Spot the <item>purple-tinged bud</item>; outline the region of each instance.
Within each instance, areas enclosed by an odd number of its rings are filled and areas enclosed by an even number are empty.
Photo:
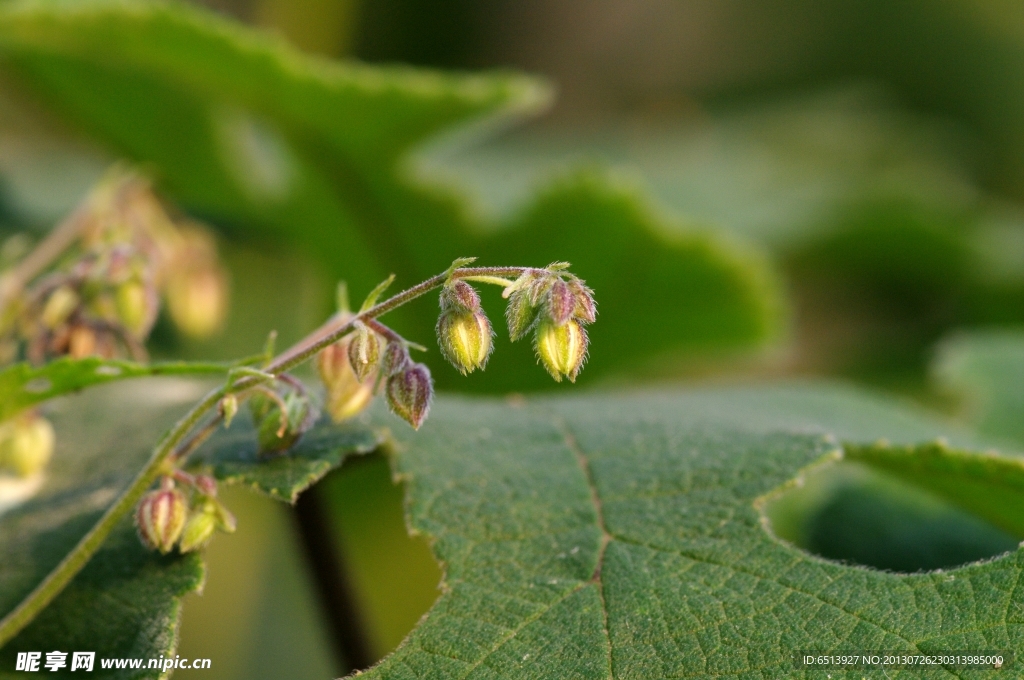
[[[411,361],[409,354],[408,349],[404,343],[398,340],[392,339],[387,344],[381,359],[380,367],[380,371],[383,376],[389,377],[405,370]]]
[[[433,388],[431,376],[428,368],[420,363],[414,363],[404,371],[389,378],[387,384],[387,398],[389,405],[394,413],[408,422],[414,429],[418,429],[426,418],[430,407],[433,394]]]
[[[70,286],[62,285],[51,292],[47,299],[40,316],[42,324],[50,329],[54,329],[68,319],[68,318],[80,304],[81,300],[78,294]]]
[[[456,279],[443,286],[440,295],[440,304],[442,311],[454,310],[459,311],[476,311],[480,309],[480,300],[477,291],[468,283],[460,279]]]
[[[574,382],[586,359],[588,340],[586,332],[574,319],[561,326],[557,326],[545,318],[538,327],[535,339],[535,348],[539,359],[544,367],[555,380],[560,382],[564,375]]]
[[[347,341],[341,341],[326,347],[319,355],[316,363],[318,372],[327,392],[326,409],[334,422],[340,422],[351,418],[362,412],[370,403],[373,397],[373,380],[359,381],[352,368],[349,359]]]
[[[135,519],[139,537],[146,546],[165,554],[169,552],[180,537],[185,526],[188,509],[184,495],[177,488],[163,488],[148,493],[141,499],[137,507]]]
[[[484,369],[493,348],[492,339],[493,333],[490,322],[482,311],[471,312],[465,311],[457,311],[453,309],[442,313],[435,328],[442,355],[458,370],[464,375],[478,368]]]
[[[572,318],[576,305],[576,300],[567,283],[559,278],[554,281],[548,293],[546,304],[547,317],[557,326],[563,325]]]
[[[194,483],[197,490],[205,496],[214,497],[217,495],[217,489],[216,480],[211,476],[204,474],[199,474],[194,477]]]
[[[568,286],[574,298],[575,302],[573,316],[578,322],[586,324],[593,323],[596,319],[597,312],[595,300],[593,296],[593,291],[580,279],[574,277],[568,282]]]
[[[30,411],[0,425],[0,471],[9,471],[19,477],[27,477],[43,470],[51,458],[53,453],[55,438],[53,427],[47,420],[34,412]]]
[[[351,367],[360,382],[364,382],[366,378],[372,374],[377,367],[380,355],[380,341],[377,335],[363,324],[359,324],[353,337],[348,342],[348,355]]]

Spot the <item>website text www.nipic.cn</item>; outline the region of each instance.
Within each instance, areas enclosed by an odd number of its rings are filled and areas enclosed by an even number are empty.
[[[101,658],[97,660],[95,652],[71,652],[53,651],[51,652],[21,652],[17,653],[15,670],[25,672],[52,671],[62,670],[91,672],[95,669],[159,669],[162,673],[172,669],[211,669],[211,659],[192,659],[177,657],[160,657],[147,659],[133,658]]]

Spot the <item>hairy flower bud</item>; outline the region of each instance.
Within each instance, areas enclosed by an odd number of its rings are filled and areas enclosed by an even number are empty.
[[[79,305],[81,300],[78,294],[69,286],[61,285],[48,295],[39,319],[48,329],[54,329],[65,321]]]
[[[431,376],[428,368],[420,363],[414,363],[404,371],[389,378],[386,390],[388,403],[394,413],[408,422],[414,429],[418,429],[427,416],[433,395],[433,388]]]
[[[316,367],[327,392],[326,409],[335,423],[352,418],[366,409],[373,397],[373,379],[361,383],[352,369],[349,358],[347,341],[341,341],[328,346],[317,356]]]
[[[576,305],[576,300],[568,284],[560,278],[554,281],[548,293],[545,307],[548,318],[558,327],[572,319]]]
[[[354,335],[348,343],[348,355],[351,366],[358,380],[362,383],[376,369],[380,355],[380,341],[378,336],[371,330],[363,324],[359,324]]]
[[[528,291],[518,290],[511,294],[505,315],[511,341],[515,342],[526,335],[536,322],[536,309],[530,304]]]
[[[493,346],[492,341],[493,332],[489,321],[483,311],[458,311],[454,309],[442,313],[436,326],[438,341],[442,354],[450,363],[464,375],[478,368],[484,369]]]
[[[535,348],[539,359],[544,367],[555,380],[560,382],[563,376],[568,377],[573,382],[585,362],[588,342],[586,331],[574,319],[559,327],[548,320],[543,320],[537,330],[535,338]]]
[[[266,393],[257,392],[248,401],[256,427],[259,452],[264,455],[273,455],[285,452],[297,443],[300,438],[315,421],[315,414],[311,408],[308,397],[295,391],[290,391],[276,400]]]
[[[406,369],[411,361],[407,347],[403,342],[392,339],[387,344],[381,359],[380,366],[380,371],[383,376],[390,377]]]
[[[476,311],[480,309],[480,300],[477,291],[468,283],[460,279],[455,279],[446,284],[442,289],[440,295],[440,304],[442,311],[454,310],[459,311]]]
[[[593,296],[593,291],[585,285],[583,281],[573,276],[567,284],[575,300],[575,305],[573,313],[573,317],[578,321],[585,324],[593,323],[596,319],[596,303]]]
[[[46,466],[52,456],[55,438],[53,427],[46,419],[30,411],[0,425],[0,471],[8,471],[19,477],[27,477],[40,471]]]
[[[166,554],[171,550],[181,535],[185,526],[188,509],[184,495],[177,488],[162,488],[148,493],[142,498],[137,506],[135,520],[140,539],[148,547]]]
[[[182,553],[192,552],[206,545],[216,530],[232,533],[236,527],[236,521],[233,515],[218,501],[214,498],[206,496],[202,498],[189,515],[182,532],[179,547]]]

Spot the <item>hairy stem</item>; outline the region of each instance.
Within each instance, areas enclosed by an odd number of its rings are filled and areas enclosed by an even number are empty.
[[[178,421],[154,450],[150,459],[131,484],[62,561],[0,623],[0,647],[4,646],[59,594],[97,551],[120,520],[131,512],[140,499],[164,471],[168,462],[181,463],[194,448],[186,444],[182,450],[177,448],[195,426],[229,393],[239,393],[262,382],[259,377],[246,376],[211,391]],[[489,268],[460,268],[439,274],[356,315],[337,315],[273,360],[263,369],[264,373],[278,376],[301,364],[354,329],[356,323],[372,320],[409,302],[442,285],[451,278],[518,276],[532,268],[516,267],[493,267]],[[202,430],[212,432],[211,423],[207,423]],[[222,418],[218,414],[211,422],[216,423]],[[3,300],[0,289],[0,306]]]

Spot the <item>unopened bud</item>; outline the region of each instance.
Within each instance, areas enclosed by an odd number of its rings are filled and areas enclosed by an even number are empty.
[[[59,286],[48,297],[41,313],[40,319],[46,328],[53,329],[63,323],[79,305],[81,301],[77,293],[70,286]]]
[[[257,430],[258,447],[261,454],[275,454],[284,452],[292,447],[312,424],[310,416],[311,411],[308,397],[296,392],[289,392],[279,401],[258,392],[248,400]],[[285,410],[282,414],[282,404]]]
[[[552,284],[547,296],[546,311],[548,318],[557,326],[563,325],[573,317],[576,305],[576,301],[567,283],[561,279],[556,279]]]
[[[493,332],[489,321],[483,312],[458,311],[453,309],[441,314],[436,327],[439,346],[444,357],[464,375],[478,368],[484,369],[493,346],[492,341]]]
[[[348,343],[348,355],[351,366],[358,380],[362,382],[376,369],[380,354],[380,341],[377,335],[363,324],[359,324],[354,335]]]
[[[429,370],[424,364],[414,363],[404,371],[389,378],[387,384],[387,398],[389,405],[394,413],[408,422],[414,429],[418,429],[428,414],[433,394],[433,386]]]
[[[115,299],[118,320],[135,338],[142,338],[148,333],[156,317],[157,305],[154,292],[149,291],[140,281],[128,281],[118,286],[116,290]]]
[[[213,508],[213,503],[205,499],[188,517],[181,534],[179,548],[182,553],[187,553],[205,546],[214,533],[217,527],[216,513]]]
[[[163,488],[148,493],[141,499],[137,507],[135,519],[139,537],[146,546],[165,554],[169,552],[182,534],[186,521],[188,509],[184,495],[177,488]]]
[[[480,300],[477,291],[468,283],[460,279],[456,279],[451,281],[442,288],[440,295],[440,304],[442,311],[454,310],[459,311],[476,311],[480,309]]]
[[[348,342],[342,341],[326,347],[319,355],[316,363],[318,372],[327,392],[326,408],[334,422],[339,422],[352,418],[366,409],[373,397],[372,380],[360,382],[352,369],[348,354]]]
[[[238,411],[239,406],[237,396],[234,394],[229,394],[221,399],[220,408],[223,418],[225,428],[229,427]]]
[[[385,377],[389,377],[398,373],[405,369],[409,364],[411,360],[409,354],[408,349],[404,343],[398,340],[392,339],[387,344],[381,359],[380,370]]]
[[[20,477],[27,477],[44,469],[51,458],[53,453],[55,437],[52,425],[44,418],[30,411],[0,425],[0,471],[8,471]]]
[[[538,328],[535,338],[535,347],[538,357],[545,368],[554,379],[560,382],[564,375],[574,382],[586,359],[588,340],[586,332],[574,319],[559,327],[548,320],[543,320]]]
[[[96,355],[101,353],[98,348],[99,342],[99,338],[95,330],[84,324],[77,324],[70,331],[67,351],[70,356],[77,359]]]
[[[573,313],[573,317],[580,322],[586,324],[593,323],[596,319],[596,303],[591,289],[585,285],[583,281],[573,276],[568,282],[568,286],[574,298],[575,304]]]
[[[515,342],[524,336],[533,327],[536,321],[536,309],[530,304],[528,291],[518,290],[511,294],[505,315],[511,341]]]
[[[225,318],[227,309],[227,284],[225,275],[215,265],[198,269],[186,269],[180,272],[175,272],[168,281],[165,291],[170,317],[178,328],[187,336],[197,338],[209,337],[220,328]]]
[[[196,489],[205,496],[214,497],[217,495],[217,489],[216,480],[211,476],[204,474],[199,474],[194,477],[194,481]]]

